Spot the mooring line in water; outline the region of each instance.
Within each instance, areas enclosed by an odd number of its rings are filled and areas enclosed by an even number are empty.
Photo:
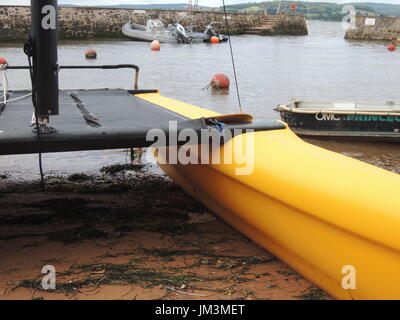
[[[239,89],[237,76],[236,69],[235,61],[232,44],[231,41],[231,36],[228,19],[227,17],[227,13],[226,9],[225,0],[222,0],[225,18],[226,25],[228,36],[229,43],[231,56],[232,63],[234,74],[236,89],[239,106],[241,112],[243,113],[243,110],[241,102],[240,93]]]

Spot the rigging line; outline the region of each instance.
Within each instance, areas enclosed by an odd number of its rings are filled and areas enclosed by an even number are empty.
[[[42,144],[40,132],[40,128],[38,116],[37,100],[36,102],[34,91],[32,94],[32,100],[34,108],[35,116],[35,123],[37,135],[38,143],[38,154],[39,168],[41,179],[41,184],[44,185],[44,177],[42,161]],[[32,66],[31,57],[28,57],[30,71],[32,86],[32,90],[34,90],[33,87],[33,73]]]
[[[44,177],[42,161],[42,142],[40,132],[39,117],[37,104],[36,97],[34,89],[34,78],[32,62],[32,53],[33,49],[32,47],[32,43],[30,39],[28,39],[24,47],[24,51],[28,58],[29,70],[31,80],[32,88],[32,101],[34,109],[36,130],[38,143],[38,158],[39,168],[41,179],[41,183],[43,187],[45,183],[44,181]]]
[[[0,83],[0,88],[2,92],[2,97],[4,101],[2,102],[5,104],[7,103],[8,91],[9,85],[6,70],[7,66],[3,67],[0,67],[0,71],[2,75],[2,83]]]
[[[228,19],[227,17],[227,13],[226,9],[225,0],[222,0],[225,18],[226,25],[228,36],[229,43],[231,56],[232,63],[234,74],[236,89],[237,97],[239,105],[240,110],[243,114],[243,110],[241,102],[240,93],[238,83],[236,68],[235,61],[232,44],[231,40],[231,36]]]
[[[37,135],[38,143],[38,154],[39,168],[41,179],[41,184],[44,185],[44,177],[42,161],[42,144],[40,132],[39,118],[37,104],[36,98],[34,92],[32,95],[32,101],[34,106],[35,118],[35,123]],[[33,74],[31,58],[29,57],[28,56],[32,85],[33,86]],[[33,91],[33,87],[32,88]]]

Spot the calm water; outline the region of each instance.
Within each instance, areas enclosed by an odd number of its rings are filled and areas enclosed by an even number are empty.
[[[392,100],[400,100],[398,85],[400,65],[400,51],[391,53],[386,50],[384,43],[369,43],[349,42],[344,39],[344,32],[340,23],[318,22],[309,23],[310,35],[303,37],[276,37],[234,36],[232,40],[237,68],[239,85],[244,111],[265,118],[278,118],[279,116],[273,109],[279,104],[288,102],[291,98],[306,99],[354,99],[383,101]],[[99,64],[134,63],[141,67],[140,88],[159,88],[163,95],[222,112],[237,112],[239,108],[235,91],[233,87],[229,95],[216,95],[203,89],[215,73],[225,73],[234,80],[228,43],[216,45],[196,44],[187,46],[164,44],[160,52],[150,52],[148,43],[128,41],[113,42],[69,42],[60,45],[59,54],[60,64]],[[110,151],[46,155],[44,163],[47,172],[62,173],[96,170],[103,165],[125,161],[125,153]],[[123,88],[132,88],[133,74],[129,71],[82,71],[76,72],[62,71],[60,79],[61,88],[96,88],[100,87]],[[15,177],[27,176],[37,178],[36,156],[0,157],[0,167],[2,172],[8,172]],[[357,144],[356,158],[373,162],[377,155],[385,155],[385,158],[398,159],[398,146]],[[0,49],[0,56],[5,56],[11,65],[26,65],[26,59],[20,46],[4,45]],[[13,89],[24,89],[30,86],[27,71],[9,71],[10,84]],[[351,143],[335,143],[324,143],[325,147],[349,154],[355,146]],[[95,61],[84,60],[84,51],[89,48],[95,48],[99,58]]]

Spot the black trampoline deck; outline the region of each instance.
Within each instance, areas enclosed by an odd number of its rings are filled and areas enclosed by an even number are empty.
[[[109,149],[132,147],[144,147],[143,134],[153,128],[164,127],[169,121],[173,120],[181,122],[188,119],[138,98],[124,90],[84,90],[80,91],[60,91],[60,114],[50,118],[50,126],[55,128],[57,132],[41,135],[43,152],[52,152]],[[0,116],[0,154],[25,154],[38,152],[38,141],[36,133],[32,131],[33,127],[30,124],[32,120],[33,108],[31,97],[7,104]],[[28,95],[29,91],[10,92],[9,100]],[[71,95],[79,99],[80,103],[75,100]],[[92,121],[87,121],[85,117]]]
[[[157,90],[132,91],[104,89],[100,90],[88,90],[60,91],[59,115],[50,117],[50,125],[58,131],[41,135],[40,152],[59,152],[148,147],[155,141],[146,141],[147,132],[152,129],[160,129],[169,135],[169,121],[178,121],[177,134],[181,129],[189,128],[198,131],[209,128],[203,119],[190,120],[178,114],[139,98],[134,94],[143,93],[153,93]],[[32,120],[33,108],[31,96],[16,101],[12,101],[27,95],[30,91],[11,92],[8,98],[11,102],[0,108],[0,155],[39,153],[39,146],[37,134],[33,131]],[[231,124],[226,127],[229,129],[252,129],[256,131],[283,129],[284,125],[275,121],[262,121],[257,123],[243,124]]]

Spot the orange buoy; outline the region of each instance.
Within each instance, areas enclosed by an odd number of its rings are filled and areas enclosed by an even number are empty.
[[[0,66],[7,66],[8,64],[7,60],[5,58],[1,57],[0,58]]]
[[[151,48],[152,51],[160,51],[161,47],[161,45],[159,41],[158,40],[154,40],[151,44],[150,48]]]
[[[296,11],[297,9],[297,5],[294,3],[293,2],[290,6],[290,8],[292,11]]]
[[[230,80],[226,75],[222,74],[218,74],[214,76],[211,81],[211,87],[218,89],[229,89],[230,85]]]
[[[214,44],[218,44],[220,41],[221,40],[217,37],[216,36],[212,36],[210,39],[210,43]]]
[[[392,44],[388,45],[387,49],[390,51],[395,51],[396,50],[396,46]]]
[[[97,52],[93,49],[88,49],[90,50],[86,50],[85,55],[86,58],[89,59],[96,59],[97,57]]]

